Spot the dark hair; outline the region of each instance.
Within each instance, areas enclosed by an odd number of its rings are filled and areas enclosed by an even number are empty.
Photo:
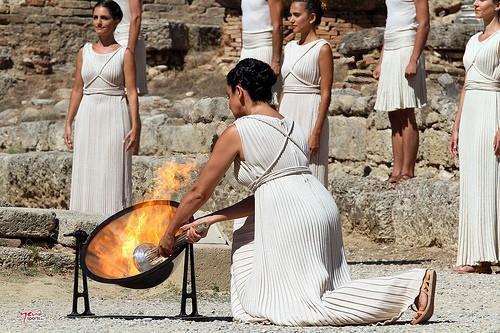
[[[115,20],[121,21],[123,17],[123,13],[120,7],[115,1],[111,0],[99,0],[95,5],[92,10],[92,14],[97,7],[102,7],[107,8],[110,13],[111,17]]]
[[[311,14],[315,13],[316,17],[314,24],[317,25],[320,23],[325,11],[327,10],[327,6],[325,2],[321,0],[292,0],[292,3],[296,2],[300,2],[305,3],[305,7],[307,11],[310,15]]]
[[[275,84],[277,77],[269,65],[257,59],[248,58],[240,61],[227,75],[226,79],[233,92],[235,91],[237,85],[239,85],[247,91],[254,102],[260,101],[269,103],[271,101],[272,97],[271,87]]]

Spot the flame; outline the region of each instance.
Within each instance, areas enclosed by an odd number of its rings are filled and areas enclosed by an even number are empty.
[[[145,196],[149,199],[164,199],[169,200],[182,189],[187,187],[191,182],[193,173],[198,167],[197,163],[194,160],[183,164],[179,164],[172,162],[168,162],[166,163],[155,171],[154,188]]]
[[[134,210],[118,218],[104,226],[94,237],[88,245],[85,260],[86,265],[94,274],[109,279],[126,278],[140,273],[134,264],[133,253],[136,247],[145,243],[158,244],[174,215],[176,208],[163,201],[162,204],[152,202]],[[145,196],[150,199],[169,199],[192,182],[192,176],[197,167],[196,161],[183,164],[169,162],[159,168],[155,171],[154,188]]]

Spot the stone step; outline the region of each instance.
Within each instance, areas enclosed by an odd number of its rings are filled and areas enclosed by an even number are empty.
[[[0,237],[37,238],[46,238],[53,237],[57,226],[56,213],[42,209],[34,208],[2,207],[0,207]]]

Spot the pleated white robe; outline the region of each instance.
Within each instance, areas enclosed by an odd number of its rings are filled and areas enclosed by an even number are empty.
[[[308,167],[306,136],[291,119],[286,118],[282,120],[265,116],[257,115],[240,118],[235,122],[243,146],[244,161],[235,161],[235,175],[238,181],[255,192],[255,225],[249,224],[242,226],[233,233],[233,261],[231,269],[231,303],[234,320],[246,322],[262,321],[282,325],[300,326],[364,324],[397,319],[414,301],[419,292],[425,270],[414,270],[395,276],[351,281],[344,252],[339,212],[331,195],[313,175]]]
[[[473,36],[468,42],[464,56],[464,63],[466,70],[465,94],[462,109],[459,134],[460,199],[459,230],[457,265],[476,265],[480,262],[498,263],[500,250],[500,159],[494,155],[493,140],[496,132],[500,127],[500,31],[499,30],[481,43],[478,38],[480,33]]]
[[[93,51],[91,43],[87,43],[83,48],[82,76],[84,83],[84,94],[79,106],[74,125],[74,146],[71,189],[70,206],[71,210],[107,215],[111,215],[130,205],[132,196],[131,185],[131,154],[125,151],[124,139],[131,127],[129,113],[124,92],[123,62],[126,48],[121,47],[113,53],[100,54]]]
[[[323,45],[327,44],[326,40],[321,39],[304,45],[300,45],[295,41],[291,41],[286,45],[284,53],[285,56],[282,68],[282,73],[284,82],[283,95],[279,110],[281,114],[292,119],[299,125],[309,139],[316,122],[319,114],[319,107],[321,99],[320,92],[320,85],[319,56],[320,50]],[[318,153],[310,158],[309,165],[314,176],[316,176],[326,188],[328,185],[328,164],[329,142],[329,131],[328,118],[326,118],[321,130],[320,139],[320,145]]]

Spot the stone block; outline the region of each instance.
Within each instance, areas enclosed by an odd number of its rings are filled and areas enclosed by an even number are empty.
[[[381,48],[383,40],[383,36],[384,28],[370,28],[357,32],[349,33],[344,36],[341,41],[338,47],[337,51],[345,56],[352,56],[364,54],[369,52],[375,49]]]
[[[367,156],[368,160],[377,163],[392,163],[392,150],[391,131],[390,129],[382,130],[376,130],[372,129],[367,132],[367,140],[366,138],[367,146]]]
[[[20,248],[4,247],[0,247],[0,267],[5,268],[25,268],[33,265],[34,259],[33,252],[27,249]]]
[[[103,222],[106,218],[106,216],[93,214],[88,214],[80,212],[65,210],[56,209],[58,210],[51,210],[55,213],[59,228],[58,229],[58,233],[57,242],[65,246],[75,247],[75,241],[74,237],[65,237],[64,234],[68,234],[80,229],[90,234],[94,229],[98,225]]]
[[[431,165],[438,166],[442,165],[446,167],[451,167],[455,164],[448,151],[448,146],[450,135],[445,132],[432,129],[428,129],[421,134],[420,145],[419,150],[419,154],[423,160],[427,161],[427,163]]]
[[[365,118],[355,117],[334,116],[329,118],[330,130],[329,157],[330,156],[337,160],[363,161],[366,157],[366,144],[367,122]]]
[[[0,237],[42,238],[52,237],[57,227],[57,222],[55,217],[55,213],[40,209],[11,207],[2,207],[0,210]]]

